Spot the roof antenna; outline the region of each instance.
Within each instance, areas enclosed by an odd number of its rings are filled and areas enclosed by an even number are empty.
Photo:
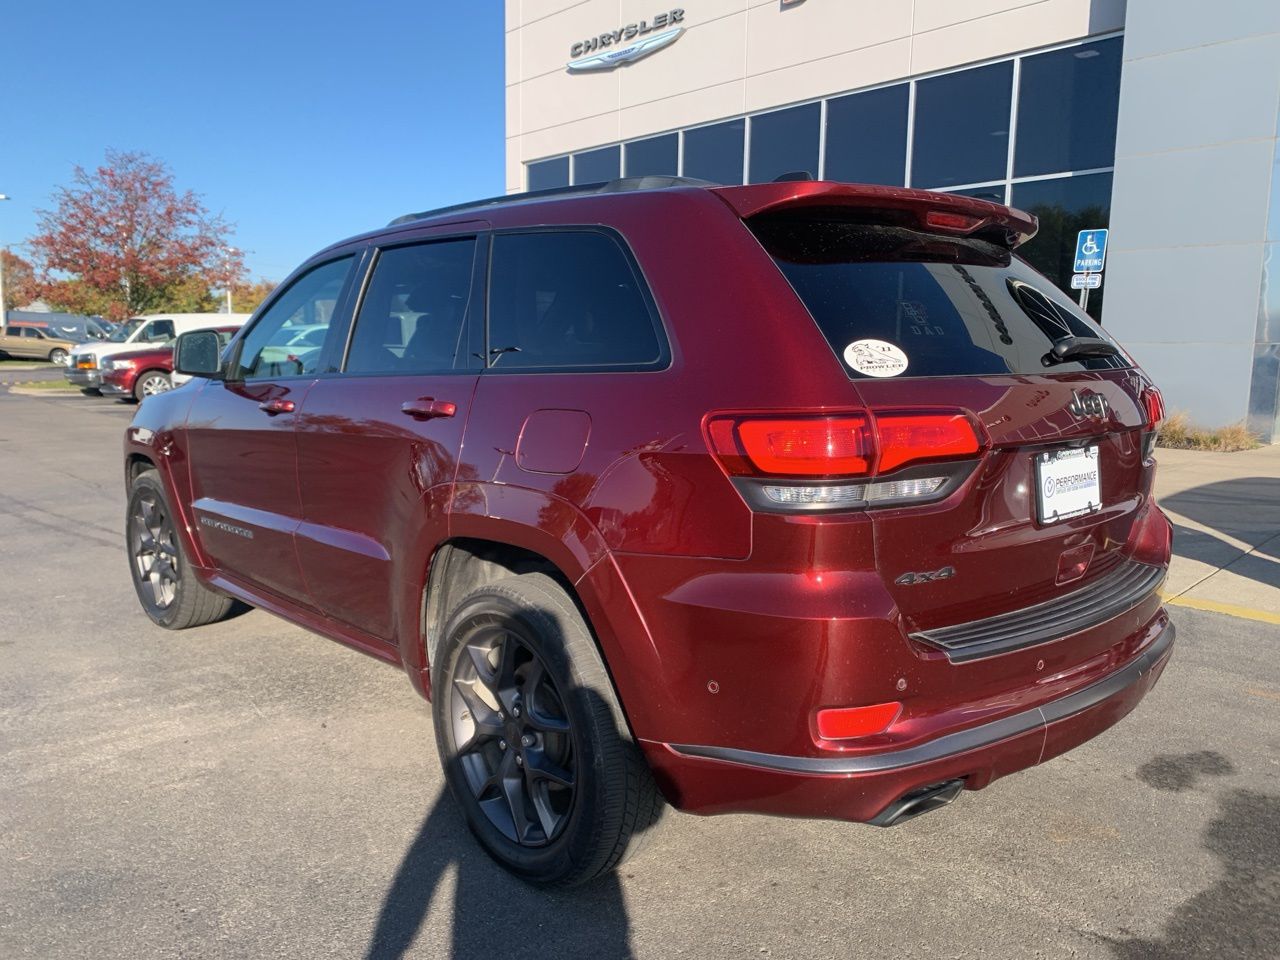
[[[812,181],[816,179],[809,171],[792,171],[780,175],[774,178],[773,183]]]

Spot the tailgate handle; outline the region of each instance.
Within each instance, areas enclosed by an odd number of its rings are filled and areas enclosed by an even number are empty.
[[[259,409],[271,416],[273,416],[283,413],[293,413],[295,410],[295,401],[284,399],[271,399],[263,402],[259,404]]]
[[[418,420],[426,420],[453,417],[457,411],[457,405],[452,402],[427,398],[421,398],[405,402],[401,407],[401,411],[406,415]]]

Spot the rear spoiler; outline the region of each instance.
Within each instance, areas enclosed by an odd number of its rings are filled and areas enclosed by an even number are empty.
[[[1038,218],[1017,209],[960,195],[904,188],[840,183],[829,181],[795,181],[744,186],[724,187],[711,189],[743,220],[767,214],[818,209],[844,208],[907,214],[914,218],[921,229],[957,235],[1001,233],[1010,249],[1029,241],[1038,231]]]

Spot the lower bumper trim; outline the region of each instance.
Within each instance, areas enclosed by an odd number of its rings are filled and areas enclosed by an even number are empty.
[[[1176,628],[1168,622],[1161,633],[1137,656],[1122,668],[1088,687],[1049,703],[988,723],[942,736],[917,746],[872,755],[845,757],[805,757],[771,754],[725,747],[671,744],[670,749],[680,755],[723,761],[781,772],[824,775],[841,775],[884,772],[942,760],[1038,729],[1080,713],[1100,704],[1140,681],[1160,663],[1174,642]]]

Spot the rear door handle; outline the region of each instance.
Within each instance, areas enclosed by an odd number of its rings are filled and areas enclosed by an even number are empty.
[[[268,415],[273,416],[283,413],[293,413],[295,410],[295,401],[284,399],[271,399],[263,402],[259,404],[259,409],[267,413]]]
[[[426,420],[453,417],[457,411],[457,405],[452,402],[427,398],[421,398],[402,403],[401,411],[406,415],[418,420]]]

